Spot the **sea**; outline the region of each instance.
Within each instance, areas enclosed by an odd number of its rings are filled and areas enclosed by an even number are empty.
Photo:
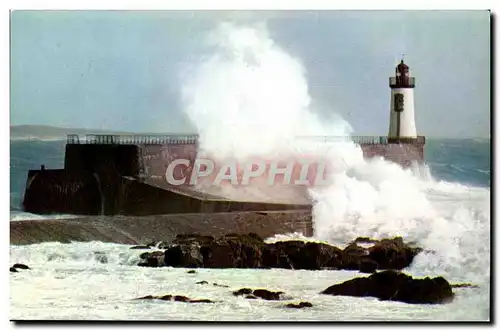
[[[415,188],[424,198],[434,213],[429,216],[403,214],[403,219],[366,218],[332,224],[336,235],[307,238],[295,233],[281,235],[265,239],[271,241],[293,239],[328,242],[342,247],[357,236],[402,235],[406,241],[414,241],[425,249],[404,272],[416,277],[443,276],[451,283],[472,283],[477,288],[456,288],[454,301],[446,304],[422,305],[383,301],[373,298],[362,298],[322,295],[321,291],[334,284],[363,275],[353,271],[337,271],[329,270],[313,271],[299,270],[199,269],[192,275],[182,268],[149,268],[137,267],[140,251],[132,250],[126,245],[98,242],[77,242],[69,243],[49,242],[27,245],[10,245],[10,263],[25,263],[32,269],[10,274],[10,318],[16,320],[122,320],[191,321],[490,321],[491,273],[490,249],[491,229],[490,206],[491,164],[489,139],[427,139],[425,154],[426,166],[410,170]],[[68,215],[41,216],[23,212],[21,206],[28,169],[63,167],[65,141],[10,140],[10,222],[72,217]],[[244,287],[284,291],[285,301],[250,300],[232,295],[232,291]],[[213,300],[213,304],[131,300],[140,296],[164,294],[182,295]],[[285,303],[309,301],[314,307],[302,309],[284,308]],[[412,202],[399,195],[401,206],[411,206]],[[365,184],[374,185],[373,179],[367,178]],[[229,287],[213,287],[212,283],[222,284]],[[385,173],[385,182],[390,179],[391,173]],[[203,280],[208,281],[207,285],[195,284]]]

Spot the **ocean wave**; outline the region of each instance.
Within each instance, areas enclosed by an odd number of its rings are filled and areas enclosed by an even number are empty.
[[[90,242],[75,242],[69,243],[49,242],[27,245],[11,245],[10,252],[10,258],[12,263],[16,263],[21,262],[38,267],[51,265],[55,267],[62,265],[75,265],[96,266],[104,264],[135,266],[140,260],[139,255],[141,254],[136,250],[131,250],[129,245],[106,243],[94,241]]]

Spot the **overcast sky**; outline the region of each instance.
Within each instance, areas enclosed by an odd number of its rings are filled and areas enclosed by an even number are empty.
[[[332,111],[340,113],[352,126],[357,135],[386,135],[388,130],[390,92],[388,81],[402,55],[416,78],[415,99],[417,129],[421,135],[445,137],[488,137],[490,133],[490,15],[489,11],[435,12],[331,11],[259,12],[37,12],[15,11],[11,17],[11,125],[36,124],[131,131],[166,132],[194,131],[181,109],[179,90],[179,66],[193,60],[201,52],[205,33],[223,21],[266,22],[270,36],[285,50],[301,60],[306,69],[313,108],[325,114]]]

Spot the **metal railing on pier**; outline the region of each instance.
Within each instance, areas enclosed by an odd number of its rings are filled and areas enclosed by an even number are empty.
[[[198,140],[198,135],[179,135],[175,134],[171,135],[103,135],[89,134],[85,136],[85,140],[81,141],[78,135],[71,134],[67,136],[67,144],[109,144],[132,145],[157,144],[196,144]],[[331,142],[353,142],[362,145],[370,145],[379,144],[383,145],[396,143],[401,144],[412,144],[421,145],[425,144],[425,136],[409,137],[396,137],[398,138],[383,136],[300,136],[295,138],[302,141]]]
[[[329,142],[352,142],[356,144],[363,145],[372,145],[379,144],[384,145],[393,143],[412,144],[425,144],[425,136],[409,137],[400,137],[396,138],[385,136],[304,136],[302,137],[297,137],[298,139],[306,141]]]
[[[71,134],[67,136],[67,144],[81,144],[79,143],[89,144],[110,144],[131,145],[154,144],[193,144],[197,142],[197,135],[105,135],[87,134],[82,142],[80,140],[78,135]]]

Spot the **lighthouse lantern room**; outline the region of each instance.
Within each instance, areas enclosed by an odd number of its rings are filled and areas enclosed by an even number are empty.
[[[390,139],[411,138],[417,138],[417,134],[415,122],[414,105],[414,95],[413,91],[415,86],[415,78],[410,76],[409,68],[402,59],[396,68],[395,77],[390,77],[391,98],[390,107],[390,122],[388,138]]]

